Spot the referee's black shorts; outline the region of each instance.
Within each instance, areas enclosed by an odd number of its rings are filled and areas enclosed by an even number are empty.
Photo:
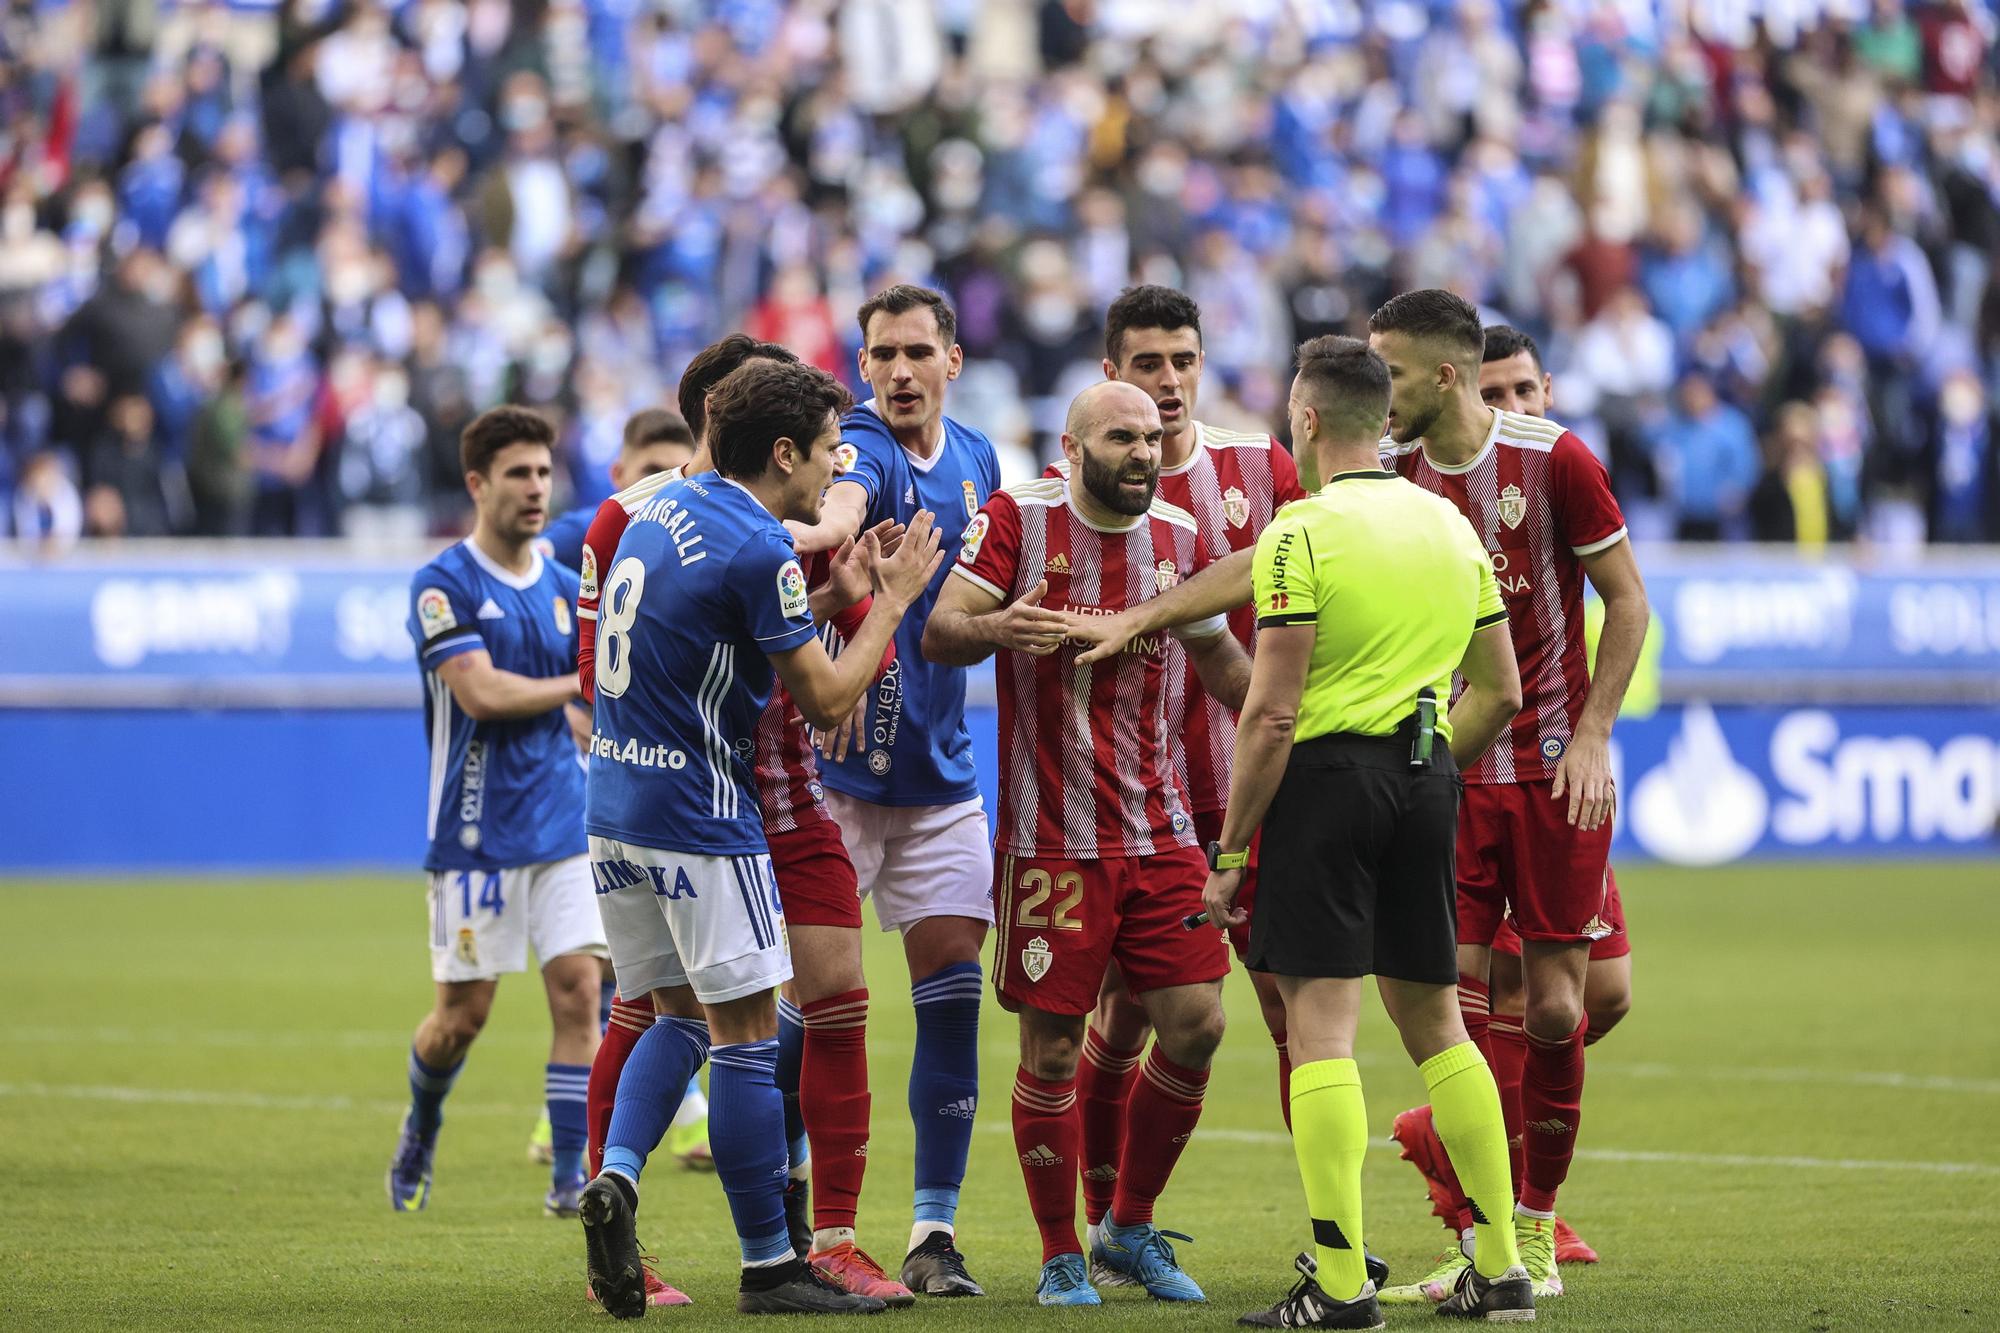
[[[1374,737],[1345,733],[1316,737],[1296,745],[1262,830],[1258,892],[1254,903],[1247,964],[1252,969],[1293,977],[1382,977],[1446,985],[1456,982],[1455,843],[1462,779],[1441,736],[1428,767],[1411,767],[1413,724],[1392,736]]]

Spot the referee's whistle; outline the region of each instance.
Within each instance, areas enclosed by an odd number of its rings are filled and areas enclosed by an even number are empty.
[[[1423,767],[1428,765],[1431,759],[1435,738],[1437,703],[1435,691],[1431,688],[1426,687],[1419,692],[1417,703],[1417,734],[1414,741],[1410,763],[1411,767]]]

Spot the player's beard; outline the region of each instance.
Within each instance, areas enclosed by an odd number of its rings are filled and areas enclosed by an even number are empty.
[[[1443,404],[1441,394],[1415,411],[1393,410],[1394,421],[1391,430],[1391,437],[1397,444],[1405,444],[1426,436],[1442,413]]]
[[[1096,500],[1114,512],[1131,517],[1147,513],[1157,488],[1159,468],[1155,465],[1147,469],[1143,499],[1136,501],[1122,489],[1121,479],[1128,470],[1126,465],[1111,465],[1100,463],[1086,449],[1082,456],[1082,480],[1084,486]]]

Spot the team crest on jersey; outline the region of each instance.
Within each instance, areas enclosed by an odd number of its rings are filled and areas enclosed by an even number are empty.
[[[978,511],[978,500],[975,486],[972,480],[968,479],[962,482],[962,491],[968,519],[974,517]]]
[[[1249,499],[1239,488],[1233,486],[1223,492],[1222,505],[1224,517],[1232,527],[1241,528],[1247,523],[1249,516]]]
[[[597,563],[594,551],[587,544],[582,550],[580,565],[580,597],[594,599],[599,595]]]
[[[1498,515],[1510,530],[1518,528],[1524,519],[1526,510],[1526,497],[1518,485],[1510,483],[1500,491],[1497,507]]]
[[[554,622],[559,634],[566,637],[570,635],[572,626],[569,605],[565,598],[558,596],[553,599]]]
[[[1163,593],[1176,586],[1179,581],[1179,574],[1176,564],[1170,559],[1161,559],[1156,566],[1156,583],[1158,591]]]
[[[1038,936],[1029,941],[1021,951],[1021,962],[1023,970],[1031,983],[1038,982],[1046,975],[1053,961],[1052,951],[1046,939]]]
[[[875,749],[869,754],[867,762],[870,772],[879,777],[887,774],[891,766],[891,758],[888,752],[882,749]]]
[[[788,617],[796,617],[806,613],[808,605],[808,595],[805,578],[797,560],[788,560],[779,570],[777,576],[777,587],[780,597],[782,614]]]
[[[417,599],[418,619],[425,638],[429,639],[446,630],[455,628],[456,624],[447,594],[441,589],[433,587],[422,590]]]
[[[858,460],[858,449],[851,443],[843,441],[834,448],[832,458],[836,477],[852,470]]]
[[[975,514],[963,532],[961,550],[959,558],[962,564],[970,565],[975,561],[989,527],[989,517],[984,514]]]
[[[475,967],[479,965],[475,931],[470,927],[461,927],[457,933],[456,954],[460,961],[470,967]]]

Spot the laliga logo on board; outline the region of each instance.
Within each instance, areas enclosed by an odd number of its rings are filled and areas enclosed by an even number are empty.
[[[1753,849],[1766,831],[1770,801],[1762,782],[1734,759],[1712,707],[1699,701],[1684,708],[1680,733],[1669,744],[1666,760],[1641,777],[1633,790],[1630,811],[1632,833],[1646,850],[1665,861],[1688,866],[1712,866],[1732,861]]]

